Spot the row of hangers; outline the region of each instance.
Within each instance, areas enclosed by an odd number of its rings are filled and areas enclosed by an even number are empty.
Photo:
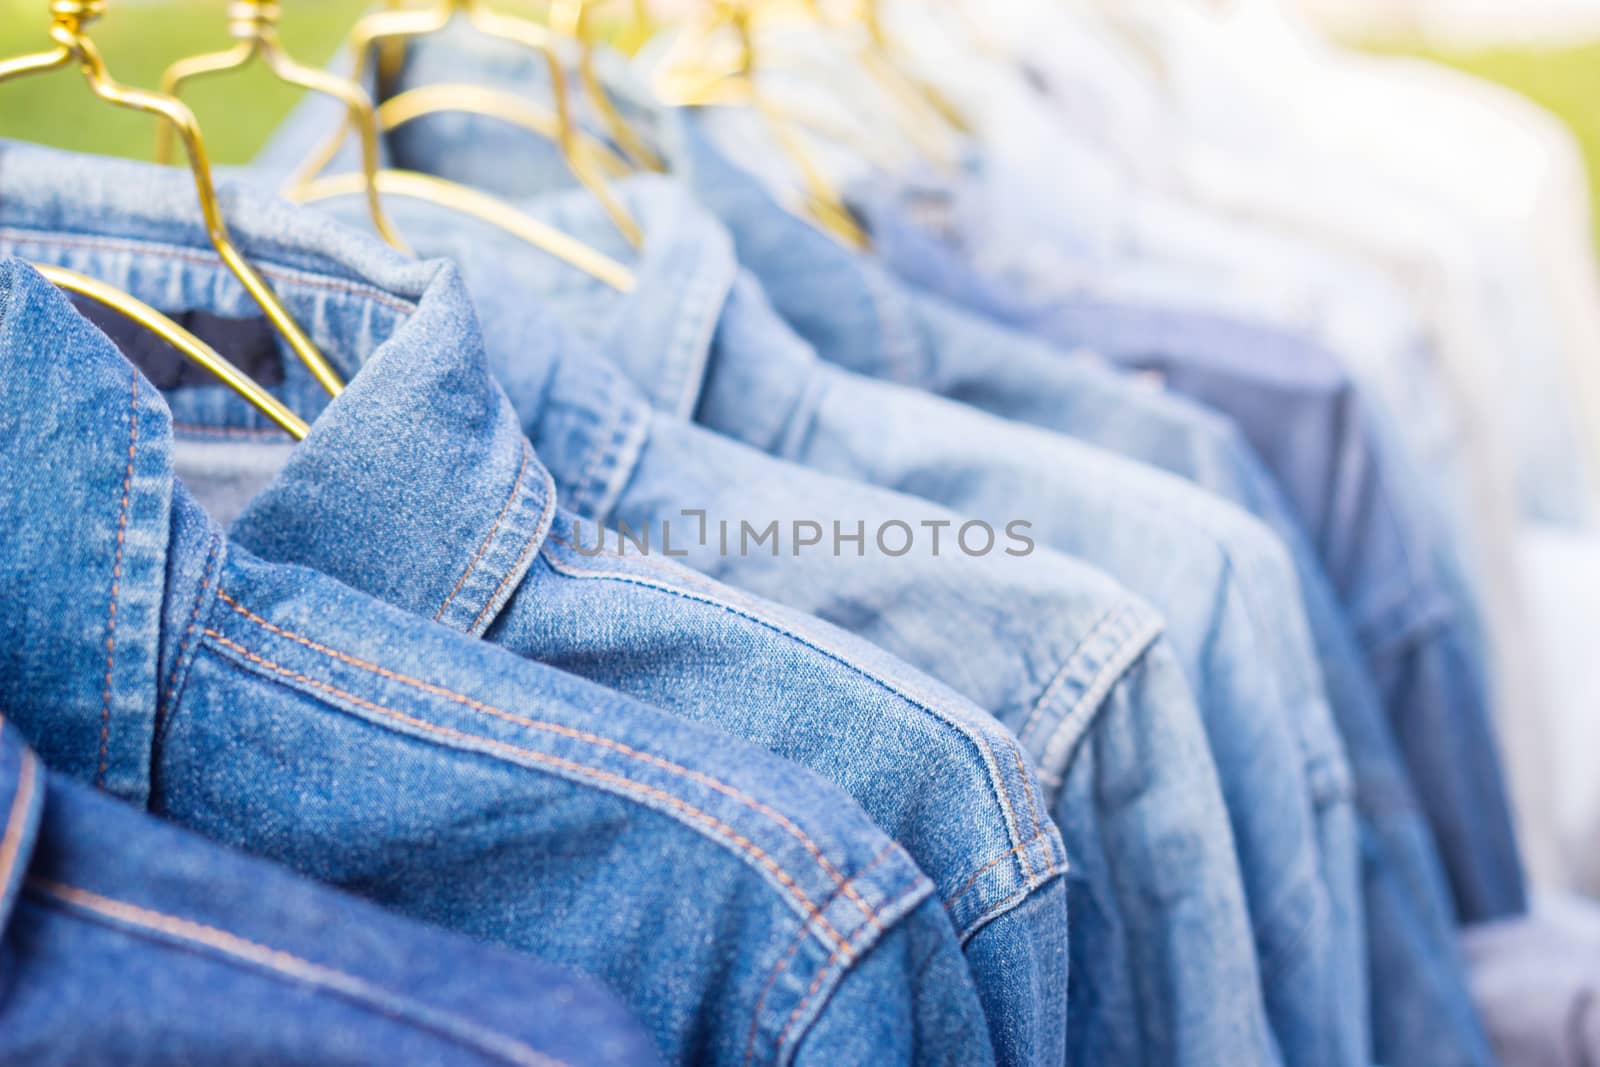
[[[608,182],[631,171],[665,169],[662,162],[624,118],[602,83],[596,63],[595,5],[587,0],[553,0],[543,12],[544,22],[491,10],[483,0],[433,0],[423,9],[404,8],[398,0],[358,21],[347,42],[354,70],[349,78],[298,63],[285,49],[277,33],[282,16],[277,0],[231,0],[226,13],[232,48],[181,60],[166,71],[158,93],[122,85],[111,76],[88,28],[107,11],[107,0],[49,0],[49,50],[0,61],[0,83],[77,66],[96,98],[158,118],[155,158],[167,164],[180,144],[191,172],[210,244],[289,347],[329,394],[337,397],[345,383],[229,236],[199,122],[181,97],[192,84],[261,62],[274,77],[296,88],[333,98],[344,106],[345,119],[286,182],[285,197],[303,203],[361,194],[376,232],[397,250],[410,250],[384,206],[385,197],[421,200],[496,226],[623,292],[636,284],[628,266],[500,199],[439,177],[381,166],[380,135],[432,114],[463,112],[507,122],[555,143],[575,180],[596,199],[631,248],[640,248],[641,230]],[[860,30],[852,52],[885,90],[931,157],[939,150],[931,131],[965,132],[964,120],[934,89],[906,72],[882,26],[874,0],[861,0],[843,20],[822,0],[711,0],[690,21],[665,59],[654,89],[672,106],[742,103],[759,114],[806,183],[806,209],[817,223],[850,245],[864,247],[867,239],[835,190],[810,160],[796,129],[818,125],[769,103],[757,84],[756,16],[804,18],[820,28]],[[550,72],[551,110],[514,94],[469,84],[438,84],[398,93],[376,107],[364,84],[395,72],[407,45],[459,22],[488,38],[534,54]],[[41,273],[59,287],[111,308],[147,328],[214,375],[297,441],[309,432],[306,422],[200,339],[129,293],[76,272],[40,265]],[[589,135],[576,122],[559,42],[577,43],[576,76],[611,144]],[[628,32],[635,47],[655,28],[642,0],[630,0]],[[324,174],[353,135],[360,147],[361,169],[351,174]],[[731,37],[731,53],[717,44]]]

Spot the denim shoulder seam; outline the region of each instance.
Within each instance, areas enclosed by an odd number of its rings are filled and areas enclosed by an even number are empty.
[[[826,944],[846,945],[836,928],[816,906],[797,879],[754,842],[714,816],[688,803],[684,798],[620,774],[581,764],[542,752],[421,720],[272,662],[211,628],[205,634],[217,645],[278,680],[321,695],[315,699],[336,698],[428,734],[471,745],[475,749],[514,763],[514,755],[637,795],[650,795],[753,859],[790,892],[809,922],[815,922]],[[551,733],[595,751],[608,751],[711,789],[763,817],[796,841],[828,881],[850,899],[878,935],[883,932],[873,909],[803,830],[778,811],[715,778],[608,738],[556,723],[542,722],[514,715],[448,689],[399,674],[286,631],[247,611],[218,589],[218,598],[233,605],[233,612],[256,626],[330,659],[525,729]]]
[[[817,972],[806,992],[789,1015],[775,1041],[775,1051],[779,1067],[792,1063],[794,1054],[820,1016],[832,994],[832,990],[842,981],[851,963],[836,950]],[[915,897],[915,887],[905,892],[885,910],[902,908]],[[790,1041],[791,1032],[795,1037]]]
[[[1131,599],[1109,613],[1072,653],[1035,707],[1022,733],[1023,742],[1035,753],[1041,781],[1057,789],[1064,782],[1066,765],[1093,717],[1118,683],[1159,639],[1166,628],[1164,620],[1152,610]],[[1045,714],[1052,706],[1059,706],[1059,713]]]
[[[613,405],[603,429],[590,436],[597,439],[589,444],[590,454],[577,478],[573,480],[563,479],[571,507],[578,512],[603,521],[615,505],[620,490],[618,472],[631,472],[645,448],[652,412],[631,402]]]
[[[1005,738],[1018,770],[1017,786],[1026,799],[1033,829],[1031,838],[1022,827],[1005,775],[1000,771],[994,746],[975,725],[961,722],[958,717],[941,709],[934,697],[906,683],[891,680],[823,646],[809,636],[758,614],[750,605],[732,603],[707,583],[701,592],[702,579],[688,570],[673,574],[673,578],[694,589],[682,588],[664,577],[638,575],[620,571],[589,570],[559,556],[548,547],[542,556],[558,572],[579,580],[612,581],[647,588],[714,607],[786,637],[850,671],[896,698],[907,701],[973,745],[985,766],[990,789],[1004,809],[1012,847],[1001,859],[1016,857],[1020,877],[1034,889],[1039,885],[1028,847],[1042,840],[1050,863],[1059,857],[1039,812],[1019,745]]]
[[[82,919],[184,950],[222,958],[279,980],[309,985],[329,991],[367,1011],[412,1028],[427,1030],[448,1041],[521,1067],[566,1067],[563,1063],[515,1039],[449,1012],[422,1005],[408,995],[385,990],[373,982],[204,923],[112,898],[80,887],[36,877],[27,879],[27,892],[44,906],[76,914]]]

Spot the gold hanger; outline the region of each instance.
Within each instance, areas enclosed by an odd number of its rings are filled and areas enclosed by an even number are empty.
[[[228,7],[228,32],[238,43],[229,50],[185,58],[171,65],[162,77],[161,92],[177,98],[188,81],[248,67],[259,56],[276,79],[295,87],[336,98],[345,105],[349,122],[355,126],[360,140],[368,206],[375,228],[387,243],[404,253],[411,251],[384,212],[375,177],[380,166],[377,123],[371,98],[357,83],[296,62],[283,48],[277,31],[282,9],[276,0],[231,0]],[[158,127],[155,155],[157,163],[169,164],[172,152],[172,130],[164,124]],[[290,188],[303,184],[308,176],[299,172],[289,179]]]
[[[438,32],[459,15],[483,35],[522,46],[540,55],[548,66],[556,115],[556,140],[566,164],[580,183],[602,204],[613,223],[635,249],[642,246],[643,237],[638,225],[595,170],[591,148],[580,136],[571,114],[564,70],[546,28],[531,20],[496,14],[481,0],[438,0],[430,9],[380,11],[360,20],[350,36],[350,49],[354,57],[354,80],[364,84],[376,49]],[[335,157],[348,129],[345,123],[314,154],[301,173],[319,174]]]
[[[153,308],[127,293],[104,282],[64,268],[35,263],[30,265],[58,288],[81,295],[120,313],[157,335],[189,359],[215,375],[297,441],[305,440],[310,427],[279,400],[196,336]]]
[[[51,0],[49,35],[56,45],[51,51],[28,55],[0,63],[0,82],[68,67],[76,61],[95,96],[112,104],[157,116],[177,129],[188,156],[209,238],[218,254],[315,378],[334,396],[343,391],[343,382],[270,289],[233,244],[218,201],[209,162],[196,118],[186,106],[174,98],[123,86],[110,77],[99,51],[86,34],[85,26],[105,13],[107,0]]]
[[[548,20],[555,31],[577,42],[579,50],[579,73],[586,92],[612,139],[638,168],[662,173],[666,170],[665,164],[623,117],[603,85],[594,64],[595,46],[592,18],[593,5],[586,0],[556,0],[550,6]],[[636,0],[634,7],[634,20],[641,20],[645,15],[642,2]]]
[[[405,90],[386,98],[376,111],[379,128],[390,130],[427,115],[443,112],[457,111],[490,117],[527,130],[547,140],[556,141],[559,137],[559,119],[533,102],[517,94],[487,86],[463,83],[436,83]],[[636,169],[628,160],[605,145],[598,144],[590,150],[595,165],[609,178],[619,178],[631,173]]]
[[[636,280],[629,268],[587,244],[514,207],[497,198],[470,187],[430,175],[386,168],[375,175],[380,194],[425,201],[472,217],[499,228],[626,294],[636,288]],[[364,175],[354,173],[316,178],[290,194],[296,202],[308,203],[364,193],[366,187]]]
[[[748,0],[712,0],[712,22],[703,28],[709,38],[720,26],[733,30],[738,50],[730,68],[690,74],[672,68],[672,57],[668,57],[657,79],[657,92],[676,106],[742,105],[751,107],[762,120],[779,147],[799,173],[804,187],[805,209],[812,219],[848,246],[861,251],[869,246],[867,235],[821,169],[817,166],[793,129],[785,112],[771,102],[758,86],[755,74],[758,58],[752,25],[754,13]]]

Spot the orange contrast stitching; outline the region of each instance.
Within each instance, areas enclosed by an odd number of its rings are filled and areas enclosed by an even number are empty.
[[[103,788],[108,767],[110,722],[114,669],[118,601],[129,512],[129,505],[138,434],[138,412],[139,380],[136,374],[132,379],[130,411],[130,441],[120,509],[106,639],[106,665],[100,738],[99,763],[95,785]]]
[[[469,564],[433,617],[438,622],[484,557],[516,500],[523,483],[531,457],[531,448],[524,444],[520,469],[506,501],[490,530],[486,535]]]
[[[789,1033],[821,986],[824,979],[833,965],[841,955],[836,951],[825,963],[814,978],[807,992],[791,1014],[777,1039],[775,1047],[780,1053],[786,1043]],[[914,892],[914,887],[892,903],[897,904]]]
[[[1046,835],[1042,830],[1039,836],[1018,845],[990,861],[973,873],[963,885],[946,901],[944,906],[948,910],[973,887],[980,877],[995,867],[1007,861],[1013,856],[1024,852]],[[1032,877],[1030,872],[1030,883]]]
[[[524,545],[516,560],[503,576],[500,582],[472,621],[470,629],[475,630],[492,608],[512,578],[517,575],[535,546],[543,542],[553,522],[555,511],[554,503],[555,491],[553,476],[544,471],[545,497],[539,523]]]
[[[215,927],[111,898],[87,890],[41,878],[30,878],[27,885],[34,891],[112,920],[211,948],[219,952],[262,966],[298,980],[349,988],[352,983],[366,987],[364,980],[282,950],[267,946]],[[508,1039],[536,1062],[561,1067],[565,1066],[522,1042]]]
[[[9,814],[4,837],[0,839],[0,890],[9,885],[20,851],[26,813],[32,800],[36,775],[36,758],[25,748],[22,752],[22,763],[17,786]]]
[[[799,902],[810,920],[817,921],[837,946],[848,950],[848,945],[789,874],[758,846],[721,821],[671,794],[618,775],[569,760],[420,720],[393,709],[366,700],[332,685],[290,670],[256,655],[213,630],[207,629],[206,635],[253,663],[279,675],[423,731],[513,754],[611,784],[626,791],[656,799],[680,811],[735,843],[759,862],[781,882]]]
[[[754,1044],[762,1012],[771,989],[779,976],[792,960],[805,940],[806,932],[802,927],[788,951],[778,962],[770,974],[756,1003],[747,1040],[747,1049],[743,1063],[748,1066],[754,1054]],[[898,845],[892,841],[872,861],[855,876],[859,880],[895,851]],[[824,910],[831,906],[838,896],[837,892],[824,906]]]
[[[783,814],[714,778],[653,755],[639,751],[612,739],[557,724],[529,719],[508,713],[440,686],[418,680],[356,658],[283,629],[251,613],[219,588],[217,595],[236,612],[266,630],[343,663],[523,727],[548,732],[614,751],[625,756],[688,778],[729,797],[776,822],[795,838],[821,868],[857,905],[870,922],[875,922],[872,910],[807,835]]]
[[[624,582],[678,596],[694,597],[696,589],[701,590],[709,603],[725,610],[744,613],[758,623],[792,636],[794,631],[786,625],[775,623],[757,614],[756,607],[685,567],[668,577],[657,574],[640,575],[624,570],[592,570],[558,556],[547,549],[544,556],[558,572],[585,580],[606,580]],[[889,679],[859,668],[824,648],[815,646],[821,654],[847,663],[853,670],[902,699],[917,703],[929,709],[938,708],[940,701],[901,681]],[[994,766],[999,762],[988,739],[968,724],[934,711],[934,715],[950,728],[978,745]],[[992,784],[1009,818],[1008,832],[1014,841],[1021,835],[1015,811],[1003,781],[999,780],[998,771]],[[1023,778],[1022,787],[1026,789],[1037,841],[1041,828],[1018,747],[1009,745]],[[1022,860],[1024,875],[1030,883],[1038,876],[1024,853]],[[681,581],[689,590],[675,588],[673,581]],[[1029,842],[1013,850],[1013,855],[1026,846]],[[608,552],[608,558],[621,559]]]

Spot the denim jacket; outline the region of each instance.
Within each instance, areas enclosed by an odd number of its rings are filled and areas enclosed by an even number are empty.
[[[265,563],[230,543],[173,476],[171,415],[156,390],[44,279],[13,260],[0,273],[0,359],[11,387],[0,402],[5,500],[33,521],[0,529],[0,597],[31,608],[0,618],[0,671],[9,713],[49,765],[212,838],[262,855],[405,913],[586,971],[615,989],[671,1062],[990,1061],[987,1031],[949,920],[916,865],[840,792],[806,772],[732,740],[389,607],[310,570]],[[253,306],[210,255],[191,205],[130,165],[6,147],[5,250],[86,270],[169,308],[197,301],[227,318],[251,319]],[[338,292],[352,280],[309,276],[254,241],[250,250],[280,291]],[[307,397],[318,387],[296,367],[280,388]],[[165,263],[159,275],[142,270],[134,249]],[[256,219],[270,233],[279,221],[268,204]],[[105,193],[87,204],[79,194],[100,179]],[[239,402],[221,387],[209,387],[216,404]]]
[[[12,724],[0,718],[0,978],[8,992],[0,1008],[0,1060],[46,1067],[156,1067],[178,1061],[247,1065],[412,1064],[450,1065],[657,1064],[654,1047],[610,995],[589,982],[522,956],[404,920],[188,834],[47,770]]]
[[[166,395],[184,429],[176,463],[185,482],[215,515],[239,516],[229,529],[234,542],[271,562],[307,566],[416,613],[761,745],[840,784],[929,874],[964,946],[1000,1058],[1006,1063],[1061,1063],[1065,1054],[1067,994],[1066,856],[1035,777],[1015,739],[987,713],[857,637],[705,578],[670,559],[694,529],[687,519],[655,531],[647,549],[621,542],[559,508],[556,488],[489,370],[478,325],[456,271],[441,265],[424,272],[351,232],[348,250],[304,271],[360,281],[322,300],[291,305],[342,339],[376,342],[370,351],[340,346],[342,364],[363,367],[298,448],[234,422],[181,386]],[[291,245],[303,227],[278,229],[277,240]],[[276,462],[286,465],[259,495]]]

